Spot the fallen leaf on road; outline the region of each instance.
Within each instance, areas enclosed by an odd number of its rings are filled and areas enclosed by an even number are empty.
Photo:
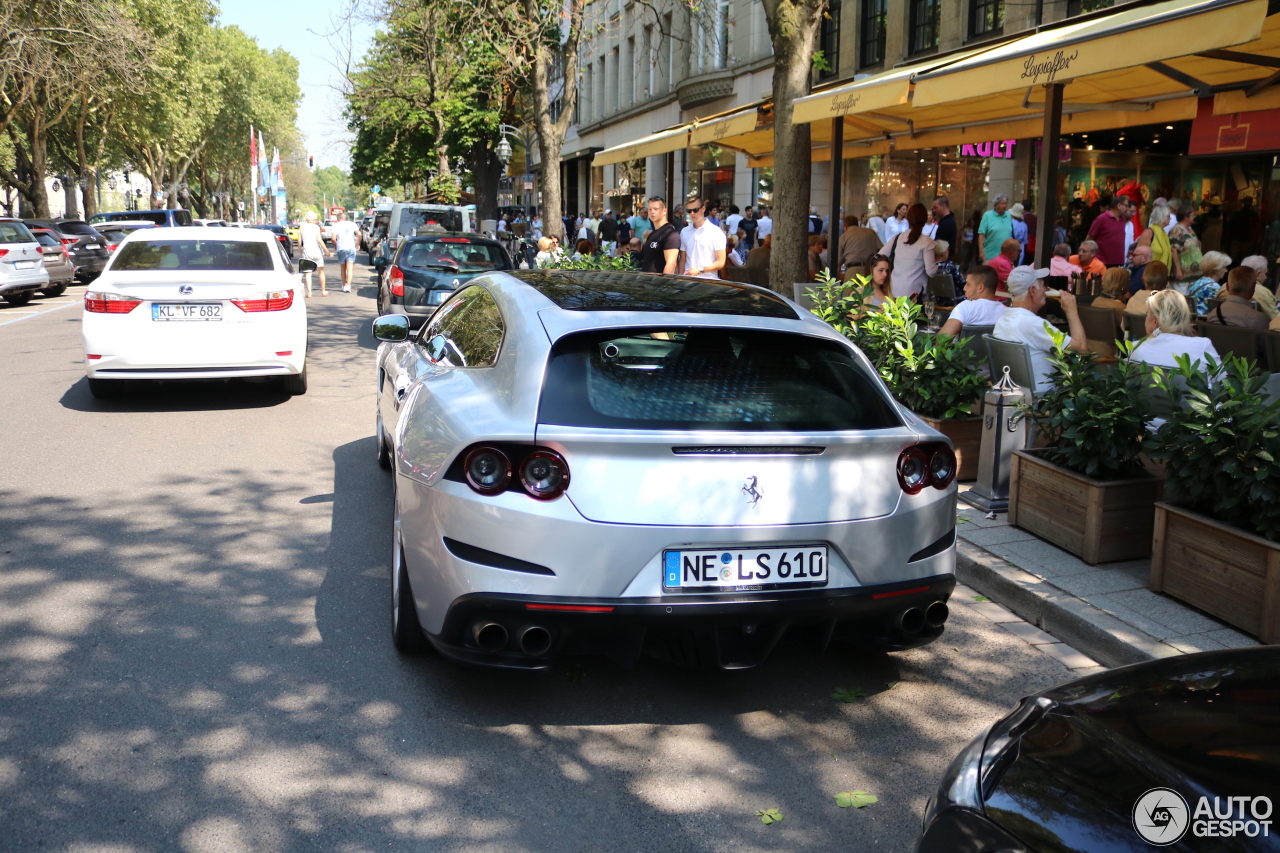
[[[971,597],[977,602],[990,602],[991,599],[983,595],[976,595]]]
[[[860,809],[872,804],[878,802],[878,797],[862,790],[856,790],[854,791],[842,792],[835,794],[835,800],[837,805],[842,808],[854,807]]]
[[[865,697],[865,691],[859,688],[838,688],[831,694],[831,698],[849,704],[856,703]]]
[[[761,822],[766,825],[770,825],[783,820],[784,816],[777,808],[771,809],[760,810],[756,812],[756,816],[760,818]]]

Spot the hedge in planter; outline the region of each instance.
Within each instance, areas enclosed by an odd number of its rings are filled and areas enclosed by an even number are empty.
[[[1055,384],[1025,409],[1048,445],[1038,451],[1016,451],[1011,469],[1009,521],[1091,563],[1142,557],[1150,553],[1155,503],[1162,495],[1162,481],[1147,474],[1138,457],[1143,449],[1148,417],[1141,390],[1150,379],[1143,365],[1124,359],[1103,372],[1094,353],[1065,350],[1060,343],[1051,360],[1055,367]]]
[[[1181,394],[1183,406],[1176,407],[1150,443],[1149,454],[1168,463],[1167,493],[1172,503],[1158,505],[1151,574],[1151,587],[1183,600],[1269,642],[1280,642],[1280,464],[1280,401],[1267,403],[1260,394],[1267,375],[1251,375],[1249,361],[1229,357],[1221,366],[1209,359],[1203,372],[1182,357],[1176,370],[1162,373],[1159,381],[1171,398]],[[1186,383],[1185,391],[1173,384],[1175,375]]]

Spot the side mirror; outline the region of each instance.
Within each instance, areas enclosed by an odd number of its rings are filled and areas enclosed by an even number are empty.
[[[378,255],[373,258],[373,267],[380,269],[386,266],[387,262],[386,258],[381,255]]]
[[[315,261],[304,258],[297,261],[297,268],[299,273],[312,273],[317,271],[318,267],[317,263]]]
[[[377,340],[388,342],[401,342],[407,340],[410,334],[410,327],[409,318],[402,314],[387,314],[379,317],[373,321],[373,334]]]

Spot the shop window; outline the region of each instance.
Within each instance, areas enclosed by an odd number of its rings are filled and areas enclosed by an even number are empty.
[[[911,55],[936,50],[938,43],[938,36],[941,4],[939,0],[910,0],[910,19],[909,30],[910,34],[909,51]]]
[[[819,79],[827,79],[837,75],[839,68],[839,41],[841,0],[830,0],[828,10],[820,25],[819,42],[819,48],[822,53],[823,65],[818,74]]]
[[[887,13],[885,0],[861,0],[861,32],[859,65],[863,67],[878,65],[884,61],[885,55]]]
[[[1004,19],[1004,0],[971,0],[970,13],[970,39],[1002,34]]]

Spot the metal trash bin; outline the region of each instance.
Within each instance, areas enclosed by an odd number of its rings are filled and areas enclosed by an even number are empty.
[[[959,495],[961,500],[986,512],[1005,512],[1008,508],[1011,460],[1013,451],[1028,447],[1029,421],[1018,408],[1028,399],[1024,390],[1013,382],[1006,364],[1002,377],[983,397],[983,425],[977,482],[971,489]]]

